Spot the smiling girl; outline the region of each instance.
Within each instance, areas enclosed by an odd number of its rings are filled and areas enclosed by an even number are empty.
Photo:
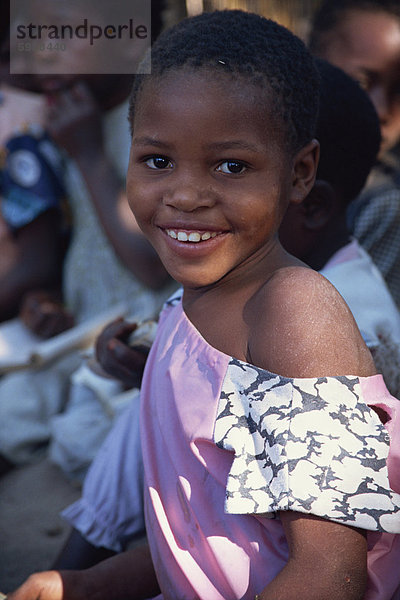
[[[280,244],[277,231],[289,203],[300,203],[313,186],[318,158],[318,144],[313,138],[317,109],[318,79],[312,59],[298,38],[273,22],[238,10],[205,14],[185,21],[162,36],[152,51],[152,75],[137,78],[131,99],[132,145],[127,187],[129,203],[142,230],[154,246],[171,276],[182,284],[183,292],[168,302],[160,318],[157,337],[147,361],[141,392],[146,522],[149,550],[135,548],[85,571],[50,572],[32,577],[10,599],[147,598],[158,593],[165,600],[333,600],[394,598],[397,582],[377,591],[378,573],[368,573],[367,556],[384,531],[391,533],[392,552],[399,553],[400,509],[399,483],[393,480],[394,459],[388,448],[398,402],[389,395],[345,303],[328,281],[286,252]],[[373,405],[378,405],[387,427],[381,424]]]

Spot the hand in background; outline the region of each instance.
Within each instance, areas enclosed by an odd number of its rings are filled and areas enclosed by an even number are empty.
[[[64,89],[48,96],[48,118],[46,126],[49,133],[55,142],[79,162],[79,158],[98,154],[103,148],[101,117],[101,112],[88,86],[81,81],[76,83],[70,88]]]
[[[97,339],[95,348],[97,360],[105,371],[122,382],[127,388],[140,387],[143,373],[149,349],[140,345],[134,348],[129,345],[129,339],[132,334],[139,326],[135,323],[130,323],[121,319],[117,319],[105,327]]]
[[[42,600],[63,600],[63,583],[60,574],[55,571],[49,571],[47,572],[37,573],[29,577],[18,589],[11,593],[7,594],[7,599],[12,600],[32,600],[39,598]]]
[[[35,291],[26,294],[22,303],[20,311],[20,317],[26,327],[40,337],[47,339],[59,334],[73,326],[74,322],[73,316],[66,309],[60,300],[55,295],[45,291]]]
[[[88,600],[88,589],[86,572],[73,570],[69,571],[57,571],[53,570],[35,573],[29,577],[17,590],[7,594],[7,600]]]

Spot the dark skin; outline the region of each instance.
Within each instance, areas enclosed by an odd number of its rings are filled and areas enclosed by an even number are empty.
[[[145,348],[132,348],[127,342],[130,334],[134,332],[137,326],[135,323],[129,323],[121,319],[117,319],[105,327],[97,339],[95,347],[97,360],[105,371],[111,375],[122,381],[126,388],[140,387],[142,377],[148,353]]]
[[[62,301],[62,295],[60,290],[54,291],[42,290],[31,291],[24,296],[19,315],[25,326],[43,339],[47,339],[59,334],[73,327],[74,323],[74,318],[70,311],[67,310]]]

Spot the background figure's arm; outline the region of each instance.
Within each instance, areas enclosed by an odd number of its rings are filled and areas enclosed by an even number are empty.
[[[122,261],[131,272],[150,288],[159,289],[170,279],[155,251],[141,232],[131,211],[119,176],[105,153],[100,110],[88,87],[82,81],[71,89],[63,91],[53,97],[49,110],[48,129],[54,140],[70,154],[78,165],[84,178],[101,223],[112,245]]]

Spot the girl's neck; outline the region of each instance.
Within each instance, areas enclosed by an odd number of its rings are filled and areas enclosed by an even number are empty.
[[[248,360],[249,323],[246,315],[251,313],[253,304],[259,292],[277,270],[288,266],[301,265],[302,263],[284,251],[280,244],[276,244],[266,261],[265,257],[254,264],[243,269],[239,268],[233,273],[228,274],[225,278],[205,288],[184,288],[183,307],[188,318],[198,330],[208,343],[222,352],[242,360]]]

